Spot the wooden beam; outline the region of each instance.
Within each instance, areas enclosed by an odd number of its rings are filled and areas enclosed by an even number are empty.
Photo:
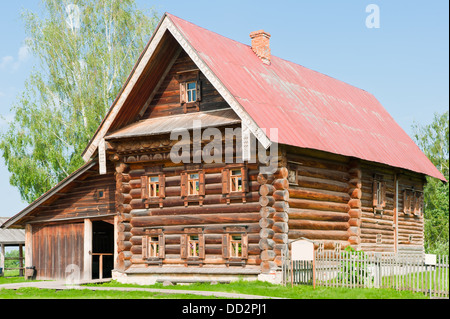
[[[92,278],[92,246],[93,234],[92,221],[89,219],[84,219],[84,259],[83,257],[84,263],[84,268],[83,279],[86,280],[91,280]]]

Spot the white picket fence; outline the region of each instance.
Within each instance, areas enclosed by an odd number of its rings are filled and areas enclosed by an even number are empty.
[[[416,254],[406,254],[359,252],[341,251],[343,252],[325,251],[316,255],[314,263],[307,264],[291,262],[285,254],[283,265],[283,280],[285,284],[302,284],[297,275],[305,272],[304,265],[315,268],[313,272],[315,276],[314,284],[329,287],[368,288],[391,288],[399,291],[406,290],[425,293],[431,297],[449,297],[449,256],[436,256],[436,263],[430,264],[425,263],[424,255]]]

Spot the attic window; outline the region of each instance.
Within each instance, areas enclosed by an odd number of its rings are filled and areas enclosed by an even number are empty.
[[[187,82],[186,85],[186,101],[187,103],[196,102],[197,100],[197,82]]]
[[[199,111],[199,103],[201,100],[201,84],[199,70],[186,70],[178,73],[178,80],[180,84],[180,102],[184,109],[184,112],[187,113],[190,111]]]
[[[95,195],[94,195],[96,200],[104,199],[105,197],[105,190],[103,189],[97,189],[95,193]]]

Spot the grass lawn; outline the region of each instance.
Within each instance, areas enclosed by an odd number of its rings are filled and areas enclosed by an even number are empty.
[[[400,292],[390,289],[357,289],[318,287],[314,289],[310,286],[302,286],[286,287],[259,281],[239,281],[228,284],[222,284],[212,285],[208,283],[201,283],[186,285],[178,285],[165,287],[161,284],[146,286],[126,284],[122,284],[112,281],[108,283],[96,285],[100,287],[131,287],[165,289],[174,289],[227,292],[295,299],[429,299],[423,294],[406,291]],[[207,299],[217,299],[217,297],[204,297],[196,295],[182,294],[169,294],[141,291],[132,291],[128,292],[118,291],[91,291],[87,289],[77,289],[58,291],[47,289],[23,288],[16,290],[8,290],[0,288],[0,299],[94,299]],[[0,279],[0,284],[5,283]],[[5,282],[9,278],[4,278]]]

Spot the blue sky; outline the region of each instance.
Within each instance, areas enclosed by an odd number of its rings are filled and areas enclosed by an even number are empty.
[[[207,29],[241,42],[250,44],[249,32],[263,29],[270,33],[272,54],[328,75],[363,89],[373,94],[407,133],[411,135],[412,123],[429,124],[432,120],[434,111],[441,113],[449,109],[449,2],[444,0],[424,1],[332,0],[302,1],[298,0],[258,1],[241,0],[215,1],[197,0],[193,1],[163,0],[155,1],[137,0],[138,8],[155,8],[161,16],[166,11]],[[10,106],[23,89],[23,85],[35,61],[23,43],[26,36],[20,15],[21,9],[38,10],[38,0],[22,0],[12,1],[0,0],[0,114],[7,120],[11,118]],[[28,205],[20,200],[17,190],[9,185],[9,174],[1,157],[0,160],[0,216],[12,216]],[[374,3],[380,8],[380,28],[367,28],[365,23],[367,18],[366,7]],[[0,130],[6,130],[5,121],[0,119]]]

